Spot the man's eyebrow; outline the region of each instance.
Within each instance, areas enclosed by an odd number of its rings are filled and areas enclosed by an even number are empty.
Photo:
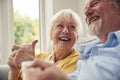
[[[93,2],[97,1],[101,1],[99,0],[91,0],[90,2],[85,5],[88,5],[84,7],[86,8],[82,9],[85,11],[88,6],[90,7],[93,3]]]

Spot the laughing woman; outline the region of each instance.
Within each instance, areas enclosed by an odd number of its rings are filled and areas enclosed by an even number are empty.
[[[69,9],[65,9],[58,12],[58,13],[54,15],[51,21],[50,27],[51,27],[50,33],[50,37],[52,41],[53,45],[53,51],[45,53],[40,53],[36,55],[35,54],[35,46],[37,42],[37,40],[34,41],[30,44],[26,45],[22,45],[16,46],[18,45],[13,46],[12,50],[12,54],[10,56],[8,62],[8,66],[9,64],[11,71],[10,69],[9,76],[9,80],[21,80],[21,63],[24,61],[29,61],[35,59],[35,58],[49,62],[52,62],[54,64],[63,71],[68,74],[72,73],[76,68],[76,64],[77,62],[80,58],[79,54],[75,51],[74,46],[80,35],[80,32],[82,31],[82,29],[81,23],[79,17],[76,13]]]

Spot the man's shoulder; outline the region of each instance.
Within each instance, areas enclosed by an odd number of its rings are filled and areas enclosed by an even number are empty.
[[[93,48],[98,45],[101,44],[100,40],[99,39],[95,39],[91,41],[80,45],[80,47],[79,52],[82,59],[84,59],[88,58],[91,53],[90,53],[92,49]]]
[[[94,39],[89,41],[81,44],[80,47],[81,48],[85,47],[84,48],[92,47],[96,45],[101,43],[99,39],[97,38]]]

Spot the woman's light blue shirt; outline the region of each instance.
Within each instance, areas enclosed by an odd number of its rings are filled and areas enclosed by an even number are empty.
[[[82,60],[79,60],[77,65],[77,69],[70,75],[73,80],[120,80],[120,29],[119,31],[113,32],[109,34],[107,42],[104,44],[101,43],[100,40],[99,40],[89,43],[82,45],[81,44],[80,50],[80,52],[79,50]]]

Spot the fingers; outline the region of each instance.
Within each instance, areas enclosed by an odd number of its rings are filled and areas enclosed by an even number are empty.
[[[36,59],[35,59],[31,65],[30,66],[30,67],[34,67],[34,68],[38,67],[42,69],[42,70],[48,67],[52,66],[53,65],[46,62]]]
[[[27,49],[29,45],[13,45],[12,49],[10,50],[14,51],[19,49],[20,48],[24,47],[25,48],[26,47]],[[30,44],[32,45],[30,45],[32,49],[34,49],[36,44],[38,41],[39,40],[35,40]]]
[[[51,71],[49,71],[49,68],[53,65],[48,63],[47,63],[37,59],[36,59],[31,63],[32,64],[27,66],[27,72],[28,72],[27,76],[28,74],[30,79],[28,80],[49,80],[50,79],[49,74],[50,76]],[[47,70],[46,71],[46,69],[47,69]]]
[[[12,51],[18,50],[20,47],[21,46],[15,45],[14,45],[11,50]]]
[[[9,57],[8,60],[7,64],[9,65],[12,71],[17,70],[15,69],[19,69],[18,65],[15,64],[14,59],[13,57]]]
[[[23,49],[28,49],[34,56],[35,52],[35,45],[37,44],[38,40],[34,40],[31,44],[23,45],[14,45],[11,50],[13,51],[18,50],[22,48]]]
[[[38,79],[40,72],[41,74],[41,69],[39,68],[28,68],[25,70],[23,71],[24,74],[24,71],[25,71],[26,75],[25,73],[24,75],[23,73],[23,80],[26,76],[27,80],[39,80],[39,77]]]
[[[38,41],[39,40],[34,40],[31,44],[25,45],[21,45],[17,46],[19,45],[14,45],[11,50],[12,50],[12,53],[9,58],[10,60],[13,59],[14,63],[21,65],[19,64],[23,61],[29,60],[33,60],[34,56],[30,54],[34,54],[35,52],[34,47],[35,49],[35,46]],[[11,65],[15,65],[14,64],[10,62],[12,62],[11,60],[8,64],[10,63]]]
[[[29,53],[31,52],[25,49],[21,48],[20,49],[16,51],[14,58],[14,62],[21,67],[21,63],[24,61],[30,61],[34,59],[36,57],[32,55]],[[12,56],[12,55],[11,54],[11,56]]]
[[[31,44],[30,48],[31,50],[35,50],[35,46],[38,41],[39,40],[34,40]]]
[[[29,73],[34,75],[28,75],[32,78],[29,80],[70,80],[66,74],[59,69],[60,68],[55,67],[55,65],[44,62],[40,60],[37,59],[35,60],[31,63],[32,64],[27,67]]]

